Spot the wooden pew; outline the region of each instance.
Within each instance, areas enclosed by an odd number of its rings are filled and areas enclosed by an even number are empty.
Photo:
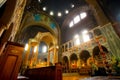
[[[35,68],[31,69],[27,69],[25,72],[25,76],[29,78],[29,80],[62,80],[62,70],[61,66],[49,66],[49,67]]]

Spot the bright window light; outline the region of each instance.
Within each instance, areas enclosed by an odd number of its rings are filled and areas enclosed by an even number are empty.
[[[37,50],[37,46],[35,46],[34,49],[34,54]]]
[[[80,13],[81,20],[82,19],[83,19],[87,16],[86,12],[82,12],[84,13]]]
[[[80,43],[79,35],[77,33],[74,37],[74,38],[75,43],[74,41],[75,45],[79,45]]]
[[[75,41],[75,45],[80,45],[80,39],[78,37]]]
[[[70,12],[67,10],[65,10],[65,13],[68,14]]]
[[[47,46],[43,46],[42,51],[43,53],[47,52]]]
[[[28,49],[28,44],[26,44],[25,47],[25,51],[29,50]]]
[[[86,42],[90,40],[89,35],[84,35],[83,38],[84,42]]]
[[[61,17],[62,15],[62,13],[60,12],[58,12],[58,16]]]
[[[43,11],[46,11],[46,7],[43,7]]]
[[[70,29],[73,25],[74,25],[72,20],[69,24]]]
[[[87,32],[89,31],[85,30],[81,33],[84,34],[89,33]]]
[[[80,18],[78,14],[74,19],[74,22],[75,24],[79,22],[80,20]]]
[[[50,11],[50,15],[54,15],[53,11]]]
[[[77,33],[74,37],[74,39],[79,38],[79,35]]]
[[[90,40],[90,38],[88,34],[87,35],[88,31],[86,30],[85,29],[82,33],[84,43],[85,42],[86,42]]]

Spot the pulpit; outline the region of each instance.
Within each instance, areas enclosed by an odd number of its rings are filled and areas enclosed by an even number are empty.
[[[0,59],[0,80],[16,80],[17,78],[21,63],[22,59],[22,55],[24,48],[24,46],[17,43],[9,42],[8,42],[3,53],[1,54]]]

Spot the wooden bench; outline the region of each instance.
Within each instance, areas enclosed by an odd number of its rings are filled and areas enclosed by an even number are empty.
[[[26,70],[24,75],[30,79],[28,80],[62,80],[62,70],[61,66],[48,66],[50,67],[46,67],[38,68],[28,69]]]

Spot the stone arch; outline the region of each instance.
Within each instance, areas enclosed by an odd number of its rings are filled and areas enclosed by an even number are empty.
[[[77,64],[78,58],[76,54],[74,53],[70,55],[70,67],[73,68],[77,68]]]
[[[77,60],[78,60],[78,58],[76,54],[74,53],[70,55],[70,61]]]
[[[62,60],[62,64],[64,69],[68,69],[69,67],[69,61],[67,56],[64,56]]]
[[[21,36],[21,32],[22,34],[24,30],[32,26],[34,27],[37,26],[39,28],[43,28],[47,30],[46,32],[50,32],[55,38],[56,36],[57,41],[60,41],[60,30],[59,26],[55,20],[51,17],[45,13],[41,12],[37,13],[38,12],[34,13],[30,12],[26,12],[23,18],[23,20],[20,26],[20,28],[17,34],[17,36]],[[20,42],[17,40],[21,40],[19,38],[21,37],[17,37],[16,40],[16,42]],[[59,43],[60,45],[60,42]]]
[[[51,46],[52,43],[53,46],[58,44],[57,40],[53,35],[52,36],[50,32],[46,32],[44,33],[38,32],[38,33],[35,38],[38,42],[43,41],[49,46]]]
[[[79,55],[80,60],[84,63],[81,64],[86,64],[88,59],[91,55],[90,55],[89,51],[86,50],[82,50]]]
[[[29,55],[27,56],[31,56],[29,60],[29,61],[32,63],[28,65],[32,68],[34,65],[34,67],[38,67],[42,65],[41,63],[40,65],[40,61],[44,61],[43,60],[45,57],[47,59],[46,63],[44,60],[45,63],[44,66],[48,65],[52,65],[56,63],[57,63],[58,60],[57,59],[58,55],[57,57],[58,54],[57,49],[58,43],[56,38],[52,35],[51,34],[50,32],[38,32],[36,36],[34,38],[30,39],[29,38],[28,46],[29,44],[29,48],[27,52]],[[39,45],[42,41],[43,42],[45,43],[47,48],[47,52],[43,52],[46,54],[40,54],[40,56],[38,50],[39,46]],[[53,46],[50,47],[50,46],[52,42]],[[39,58],[37,57],[41,56],[41,58]],[[34,51],[35,49],[36,47],[36,51]]]
[[[100,51],[99,46],[95,46],[93,49],[93,57],[98,56],[100,56]],[[102,49],[104,53],[108,53],[109,52],[105,46],[101,45]]]
[[[27,12],[23,18],[23,20],[21,26],[21,31],[25,28],[30,26],[33,25],[37,25],[43,27],[47,29],[56,36],[59,36],[59,34],[58,34],[60,31],[59,25],[57,23],[52,17],[43,12],[35,13]]]

